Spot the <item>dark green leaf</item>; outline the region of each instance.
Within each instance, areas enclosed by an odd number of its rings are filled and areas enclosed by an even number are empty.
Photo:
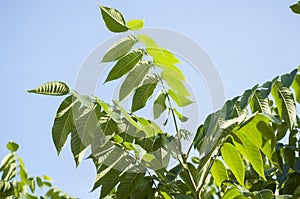
[[[291,73],[282,75],[281,77],[281,81],[283,86],[289,88],[292,84],[298,71],[298,69],[294,69]]]
[[[261,90],[261,97],[264,99],[271,93],[272,83],[271,81],[268,81],[262,85]]]
[[[120,58],[129,52],[137,41],[135,37],[132,35],[130,35],[123,38],[119,41],[113,44],[107,51],[101,61],[102,62],[110,62],[118,60]]]
[[[157,85],[158,81],[157,77],[149,76],[147,76],[142,85],[138,88],[136,90],[133,97],[132,106],[131,111],[134,112],[144,107],[149,98],[152,96],[155,89]]]
[[[286,121],[289,127],[289,129],[292,129],[294,125],[296,118],[296,106],[293,95],[289,88],[283,86],[281,82],[277,81],[273,83],[272,90],[272,94],[274,98],[275,102],[277,106],[280,117]]]
[[[66,142],[68,136],[75,127],[74,123],[73,114],[73,109],[77,109],[78,104],[79,105],[77,101],[73,101],[73,97],[69,96],[62,102],[57,112],[52,129],[52,136],[56,149],[58,153],[59,154]]]
[[[104,6],[100,6],[102,17],[104,21],[106,26],[110,31],[115,32],[124,32],[128,30],[128,27],[126,27],[126,23],[124,18],[121,13],[117,10],[112,8],[109,8]]]
[[[254,86],[252,89],[246,90],[242,96],[240,104],[240,108],[243,109],[249,104],[253,97],[255,93],[258,86],[258,85]]]
[[[142,181],[143,181],[144,175],[144,173],[125,173],[122,177],[120,181],[120,183],[117,189],[117,197],[120,198],[127,198],[132,195],[137,191],[137,189]]]
[[[6,198],[6,197],[14,195],[14,187],[12,183],[7,181],[0,180],[0,197],[2,198]]]
[[[106,82],[108,82],[117,79],[121,77],[127,73],[135,67],[138,62],[142,59],[143,55],[143,51],[139,49],[135,49],[126,55],[121,58],[110,71],[105,81]]]
[[[69,91],[69,87],[63,82],[57,81],[51,81],[53,82],[48,82],[41,85],[34,89],[30,90],[28,90],[29,93],[33,93],[47,95],[60,96],[68,94],[70,90]]]
[[[76,164],[76,168],[79,165],[83,158],[86,152],[87,147],[82,143],[80,138],[76,130],[73,130],[71,134],[71,150]]]
[[[295,4],[290,6],[291,9],[294,13],[299,14],[300,14],[300,1],[297,1],[299,2]]]

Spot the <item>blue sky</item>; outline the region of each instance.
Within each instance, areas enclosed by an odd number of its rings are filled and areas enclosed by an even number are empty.
[[[73,86],[81,64],[93,49],[112,35],[105,27],[102,21],[98,7],[98,1],[89,0],[85,1],[74,0],[32,1],[1,0],[0,5],[0,26],[1,30],[0,45],[1,72],[0,87],[2,91],[1,98],[2,111],[0,130],[0,152],[1,158],[6,153],[5,144],[12,139],[21,145],[19,153],[23,158],[29,173],[33,175],[49,174],[53,179],[56,186],[80,198],[97,198],[98,193],[88,194],[92,187],[95,174],[94,168],[91,162],[85,161],[76,170],[68,145],[58,158],[51,137],[51,129],[56,110],[62,98],[31,95],[24,91],[45,82],[55,80],[61,80]],[[204,48],[215,64],[222,77],[227,99],[240,94],[246,89],[254,85],[271,79],[277,75],[289,72],[300,64],[300,17],[292,13],[288,7],[296,1],[249,0],[241,2],[236,0],[224,1],[200,1],[192,0],[187,2],[170,0],[160,1],[101,1],[102,4],[119,9],[124,15],[127,20],[136,18],[145,20],[145,27],[160,27],[175,30],[191,38],[197,42]]]

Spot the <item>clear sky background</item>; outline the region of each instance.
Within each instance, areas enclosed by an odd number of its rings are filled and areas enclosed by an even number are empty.
[[[51,137],[51,129],[57,108],[63,98],[32,95],[24,92],[47,81],[60,80],[73,86],[81,64],[93,49],[112,35],[104,26],[98,7],[98,1],[92,0],[81,1],[77,0],[62,0],[42,1],[26,0],[22,1],[12,0],[1,0],[0,5],[0,72],[1,76],[0,80],[1,98],[0,153],[1,159],[6,152],[5,145],[9,140],[13,140],[20,144],[20,149],[19,153],[23,158],[29,174],[34,175],[49,174],[54,180],[54,185],[77,197],[86,199],[98,198],[98,191],[89,195],[95,175],[94,165],[89,161],[84,161],[76,170],[69,148],[69,143],[58,158]],[[162,1],[147,1],[133,0],[129,1],[102,1],[101,4],[119,9],[124,15],[127,20],[136,18],[145,20],[145,26],[166,28],[178,31],[199,43],[206,51],[214,62],[222,77],[227,99],[240,94],[257,83],[263,83],[277,75],[289,72],[300,64],[300,15],[293,14],[288,7],[297,1],[254,0],[240,1],[236,0],[222,1],[201,1],[197,0],[185,1],[166,0]]]

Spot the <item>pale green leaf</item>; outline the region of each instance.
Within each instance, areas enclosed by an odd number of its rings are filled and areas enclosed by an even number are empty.
[[[85,107],[81,107],[75,120],[75,126],[78,134],[83,145],[87,146],[91,144],[93,142],[94,138],[94,132],[96,128],[99,118],[99,106],[95,105],[92,109]]]
[[[226,164],[230,169],[236,178],[238,182],[242,185],[244,185],[245,171],[245,169],[241,158],[239,152],[233,145],[229,143],[225,143],[222,147],[221,149],[221,153],[224,160]]]
[[[114,104],[118,107],[123,115],[127,121],[137,129],[139,130],[141,129],[140,127],[136,122],[136,121],[132,119],[132,118],[120,104],[118,101],[114,100],[113,99]]]
[[[105,81],[106,82],[111,81],[117,79],[121,77],[127,73],[135,67],[138,62],[142,59],[143,55],[143,51],[139,49],[135,49],[120,59],[114,66],[110,71]]]
[[[236,147],[244,158],[246,158],[251,164],[254,169],[259,175],[265,179],[264,170],[264,164],[261,153],[258,147],[255,146],[244,134],[240,133],[239,133],[234,136],[233,137],[233,142]]]
[[[177,109],[174,108],[173,110],[174,112],[181,122],[185,122],[188,121],[189,118],[185,116],[179,112],[178,113]]]
[[[155,41],[153,39],[146,35],[142,34],[138,34],[137,37],[140,42],[144,43],[147,48],[159,48],[159,47]]]
[[[132,106],[131,111],[134,112],[144,107],[146,104],[148,100],[153,94],[158,82],[158,79],[155,77],[151,76],[147,76],[142,85],[138,88],[136,90],[134,94],[132,102]]]
[[[110,117],[111,118],[117,123],[121,123],[122,121],[122,120],[119,113],[117,113],[114,109],[113,111],[113,107],[112,107],[108,104],[103,101],[99,101],[99,99],[97,102],[101,107]]]
[[[127,22],[128,29],[129,28],[131,30],[138,30],[143,28],[144,26],[144,20],[138,20],[134,19]]]
[[[100,6],[101,14],[106,26],[110,31],[115,32],[124,32],[128,30],[128,28],[126,25],[125,19],[119,11],[115,9],[103,6]]]
[[[161,78],[165,81],[166,81],[170,89],[171,89],[176,92],[181,94],[183,96],[189,96],[191,95],[183,83],[183,82],[168,74],[167,72],[163,71],[161,73]]]
[[[167,76],[171,76],[177,80],[179,81],[183,81],[185,80],[185,76],[184,75],[178,67],[174,65],[170,64],[162,64],[156,63],[156,66],[160,68]]]
[[[48,82],[43,84],[39,86],[34,89],[30,90],[28,90],[29,93],[33,93],[47,95],[60,96],[68,94],[70,90],[68,86],[63,82],[57,81],[51,81],[53,82]]]
[[[283,86],[281,82],[277,81],[273,83],[272,90],[272,94],[274,98],[276,105],[278,109],[278,112],[281,118],[286,121],[289,127],[289,129],[292,129],[294,125],[296,118],[296,106],[293,95],[289,88]]]
[[[292,84],[292,88],[294,89],[295,93],[295,97],[297,102],[300,103],[300,76],[298,73],[295,78],[293,83]]]
[[[243,136],[247,137],[249,141],[250,141],[258,148],[275,164],[276,164],[276,159],[274,159],[273,155],[275,148],[275,134],[273,128],[270,126],[269,121],[270,123],[270,118],[263,114],[257,114],[244,123],[239,129],[233,130],[236,135]]]
[[[193,101],[189,99],[174,91],[170,89],[169,88],[168,93],[178,106],[181,107],[187,106],[193,103]]]
[[[169,51],[163,48],[155,47],[148,47],[147,46],[146,51],[149,55],[153,57],[154,64],[167,64],[165,65],[172,64],[179,64],[180,62],[180,60]]]
[[[101,61],[102,62],[110,62],[118,60],[120,58],[129,52],[137,41],[135,37],[132,35],[130,35],[123,38],[119,41],[113,44],[107,51]]]
[[[150,69],[151,66],[146,62],[141,62],[130,72],[121,86],[119,94],[119,100],[121,101],[127,96],[137,87],[141,84],[144,78]]]
[[[155,119],[159,118],[160,115],[165,111],[167,107],[165,103],[166,97],[167,97],[165,93],[161,92],[160,92],[156,99],[155,99],[153,108],[154,118]]]
[[[229,179],[226,167],[225,166],[221,160],[216,159],[213,164],[210,171],[211,171],[211,173],[214,179],[216,184],[219,186],[221,186],[222,182]]]

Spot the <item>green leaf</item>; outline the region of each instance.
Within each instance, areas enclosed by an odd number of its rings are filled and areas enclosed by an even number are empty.
[[[258,85],[255,86],[251,89],[246,90],[242,96],[240,104],[240,108],[243,109],[249,104],[255,94],[256,90],[258,87]]]
[[[127,73],[135,67],[138,62],[142,59],[143,55],[143,51],[139,49],[135,49],[126,55],[121,58],[110,71],[105,81],[106,82],[111,81],[117,79],[121,77]]]
[[[291,9],[294,13],[299,14],[300,14],[300,1],[297,1],[299,2],[295,4],[290,6]]]
[[[181,164],[179,164],[177,165],[167,172],[166,178],[170,181],[174,181],[178,176],[178,175],[182,169],[183,169]]]
[[[133,97],[132,106],[131,111],[134,112],[144,107],[149,98],[152,96],[155,89],[157,85],[158,81],[157,77],[153,76],[147,76],[142,85],[138,88],[136,90]]]
[[[77,100],[73,101],[73,96],[69,96],[63,101],[58,109],[54,122],[52,129],[52,138],[58,153],[59,154],[66,142],[68,136],[75,127],[74,123],[73,114],[73,110],[78,109],[75,107],[79,106],[79,104]]]
[[[153,57],[154,63],[155,64],[167,64],[165,65],[172,64],[179,64],[180,62],[180,60],[169,51],[163,48],[155,47],[148,47],[147,46],[146,51],[149,55]]]
[[[264,83],[261,88],[261,95],[264,100],[271,92],[272,84],[272,83],[271,81],[268,81]]]
[[[298,73],[295,78],[293,83],[292,84],[292,88],[294,89],[296,97],[296,100],[299,104],[300,102],[300,76]]]
[[[176,92],[181,94],[183,96],[189,96],[191,95],[183,83],[183,82],[180,81],[174,77],[168,74],[167,72],[163,71],[161,73],[161,78],[167,82],[167,83],[170,88],[171,89]]]
[[[185,76],[184,75],[178,67],[174,65],[170,64],[162,64],[156,63],[155,65],[161,69],[162,69],[162,70],[166,75],[167,76],[171,76],[177,80],[179,81],[183,81],[185,80]]]
[[[7,145],[7,149],[11,151],[12,153],[17,151],[19,147],[20,146],[16,143],[12,141],[10,141]]]
[[[71,134],[71,149],[76,165],[77,168],[79,164],[80,164],[87,150],[87,147],[82,143],[80,138],[76,130],[73,130]]]
[[[282,75],[281,77],[281,81],[283,86],[289,88],[292,84],[294,80],[296,75],[297,75],[298,69],[294,69],[291,73]]]
[[[265,179],[264,170],[264,164],[262,156],[260,151],[258,147],[253,144],[244,134],[240,133],[239,134],[233,135],[233,142],[237,149],[238,149],[242,156],[246,158],[251,164],[254,169],[259,175]]]
[[[276,159],[274,159],[273,155],[275,148],[275,137],[273,128],[270,126],[269,121],[270,123],[270,118],[263,114],[256,114],[258,115],[254,116],[247,121],[238,129],[234,130],[234,133],[243,139],[245,139],[241,136],[244,136],[263,152],[275,165],[276,163]],[[244,142],[246,143],[248,141],[244,141],[243,144]]]
[[[229,179],[226,168],[222,161],[221,161],[217,159],[215,159],[213,164],[211,168],[211,173],[217,185],[220,186],[222,185],[222,182]]]
[[[145,62],[141,62],[130,72],[121,86],[119,94],[119,101],[121,101],[126,97],[137,87],[141,84],[144,78],[150,69],[151,65],[149,63]]]
[[[140,183],[138,187],[134,193],[130,196],[130,199],[138,199],[145,198],[150,199],[155,198],[154,196],[154,192],[152,188],[152,180],[151,180],[148,178],[144,177],[142,181]]]
[[[243,186],[244,185],[245,171],[245,169],[242,160],[238,151],[233,145],[229,143],[225,143],[222,147],[221,149],[221,153],[224,160],[226,164],[230,169],[236,178],[239,183]]]
[[[43,182],[40,177],[37,176],[36,179],[37,184],[41,190],[43,187]]]
[[[120,114],[118,113],[114,110],[113,109],[111,106],[103,101],[99,101],[99,99],[97,102],[101,107],[110,117],[111,118],[117,123],[122,123],[122,121],[120,117]]]
[[[100,112],[99,106],[95,105],[94,106],[93,108],[81,107],[75,120],[75,124],[77,132],[83,145],[87,146],[93,142],[94,138],[94,132],[97,126],[99,118]]]
[[[296,106],[293,95],[289,88],[283,86],[281,82],[277,81],[273,83],[272,90],[272,94],[274,98],[275,102],[277,106],[280,117],[286,121],[289,127],[289,129],[292,129],[294,125],[296,118]]]
[[[0,181],[0,197],[2,198],[6,198],[6,197],[14,195],[14,187],[12,183],[7,181],[1,180]]]
[[[68,86],[63,82],[57,81],[51,81],[53,82],[48,82],[43,84],[39,86],[34,89],[30,90],[27,91],[30,93],[42,94],[45,95],[60,96],[68,94],[70,90]]]
[[[100,6],[101,14],[106,26],[110,31],[115,32],[124,32],[128,30],[128,27],[126,27],[126,23],[124,18],[120,12],[118,10],[111,8],[103,6]]]
[[[133,193],[137,191],[137,189],[142,181],[143,181],[144,175],[144,173],[125,173],[122,177],[120,181],[120,183],[117,189],[117,198],[126,198],[130,197]]]
[[[125,118],[128,122],[136,128],[136,129],[141,130],[140,126],[136,123],[136,121],[132,119],[132,118],[120,104],[118,101],[114,100],[113,99],[114,104],[118,107]]]
[[[119,41],[113,44],[107,51],[101,61],[102,62],[110,62],[118,60],[120,58],[126,54],[130,51],[137,41],[137,39],[132,35],[130,35],[123,38]]]
[[[271,112],[271,110],[269,104],[269,99],[266,97],[267,98],[263,98],[260,90],[256,90],[256,91],[251,101],[250,102],[250,106],[252,113],[258,112],[261,113],[266,113],[270,114]]]
[[[138,30],[143,28],[144,26],[144,20],[136,20],[134,19],[127,22],[128,29],[129,28],[131,30]]]
[[[165,103],[165,102],[167,95],[165,93],[161,92],[160,92],[156,99],[155,99],[153,108],[154,118],[155,119],[159,118],[162,113],[167,109],[167,107]]]
[[[187,106],[193,103],[193,101],[189,99],[174,91],[170,89],[169,88],[168,93],[178,106],[181,107]]]
[[[185,116],[177,111],[177,109],[173,108],[173,110],[174,112],[181,122],[185,122],[188,121],[188,117]]]
[[[274,195],[272,191],[268,189],[263,189],[265,190],[255,191],[253,193],[253,199],[273,199],[274,197]]]
[[[142,34],[138,34],[137,37],[140,42],[144,43],[146,47],[151,48],[157,48],[159,47],[155,41],[153,39],[146,35]]]

